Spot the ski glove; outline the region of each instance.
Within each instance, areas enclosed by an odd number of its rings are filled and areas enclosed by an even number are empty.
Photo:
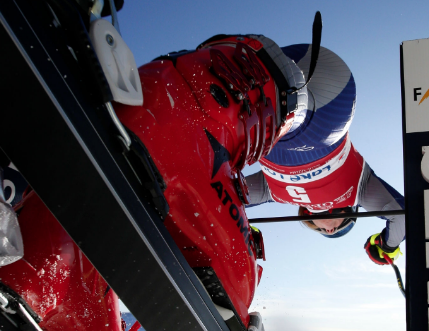
[[[385,254],[393,260],[396,260],[402,252],[400,251],[399,246],[393,248],[388,246],[385,242],[381,233],[377,233],[368,238],[364,246],[364,248],[370,259],[375,263],[381,265],[385,265],[389,264],[384,257]]]

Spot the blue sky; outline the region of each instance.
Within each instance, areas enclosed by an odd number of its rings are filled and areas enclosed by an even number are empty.
[[[162,54],[183,49],[193,49],[201,42],[216,34],[253,33],[266,35],[282,46],[299,43],[310,43],[312,22],[316,11],[321,11],[323,20],[322,45],[336,52],[349,66],[355,78],[358,94],[355,118],[350,130],[352,142],[376,173],[403,194],[402,135],[399,48],[402,41],[429,37],[428,13],[429,1],[299,1],[198,1],[194,0],[174,1],[157,1],[127,0],[119,16],[122,35],[134,54],[139,66]],[[353,231],[345,237],[331,240],[305,229],[297,223],[260,225],[265,241],[267,261],[262,263],[264,274],[251,309],[261,311],[267,331],[293,330],[298,331],[405,330],[405,302],[397,287],[393,270],[390,266],[376,266],[367,257],[362,247],[369,236],[382,230],[385,222],[377,218],[359,219]],[[248,210],[248,218],[296,215],[296,207],[277,204],[268,204]],[[397,262],[405,279],[405,257]],[[246,170],[248,174],[258,170],[256,165]]]

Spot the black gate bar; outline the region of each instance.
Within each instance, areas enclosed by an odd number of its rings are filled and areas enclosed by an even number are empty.
[[[249,219],[249,222],[253,224],[260,223],[284,222],[295,221],[320,220],[326,219],[347,218],[355,218],[374,217],[394,215],[404,215],[406,210],[392,210],[390,211],[386,211],[364,212],[352,213],[330,214],[324,214],[318,215],[317,213],[312,215],[300,216],[275,217],[271,218],[259,218]]]

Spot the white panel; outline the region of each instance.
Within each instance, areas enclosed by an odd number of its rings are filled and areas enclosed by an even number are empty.
[[[429,39],[410,40],[403,42],[403,58],[405,101],[406,125],[406,132],[424,132],[429,131]]]
[[[425,222],[425,235],[426,239],[429,239],[429,190],[424,190],[424,204]]]

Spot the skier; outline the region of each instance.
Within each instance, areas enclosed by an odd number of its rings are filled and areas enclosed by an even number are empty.
[[[269,155],[260,160],[262,170],[246,178],[249,190],[252,206],[267,202],[287,203],[299,206],[299,215],[326,214],[330,213],[334,214],[356,212],[359,206],[371,211],[404,209],[404,198],[398,192],[376,175],[351,143],[348,130],[354,115],[356,96],[356,89],[354,79],[348,67],[340,57],[328,49],[321,47],[318,62],[313,77],[307,86],[309,93],[308,108],[295,113],[295,121],[288,133],[279,140]],[[368,238],[364,247],[370,259],[377,264],[389,264],[384,258],[384,253],[395,260],[400,254],[399,245],[405,238],[405,216],[383,216],[387,221],[386,226],[381,232]],[[356,222],[355,218],[306,221],[301,222],[308,228],[319,233],[328,238],[337,238],[343,236],[351,230]],[[281,48],[285,55],[292,58],[307,76],[311,45],[303,44]]]
[[[288,87],[300,87],[305,83],[303,75],[299,69],[272,40],[263,36],[217,36],[202,44],[194,51],[184,51],[163,56],[141,67],[139,72],[144,91],[144,107],[113,104],[118,118],[127,129],[132,141],[127,153],[123,153],[137,178],[130,178],[150,189],[150,195],[158,194],[154,182],[159,183],[162,196],[167,200],[169,206],[163,224],[170,233],[191,267],[202,281],[228,325],[232,325],[231,329],[247,329],[253,315],[249,311],[256,287],[262,276],[262,267],[258,266],[257,259],[264,259],[264,252],[262,234],[256,229],[250,227],[244,210],[245,190],[241,169],[248,163],[255,162],[268,153],[276,141],[290,129],[295,117],[291,107],[298,113],[307,107],[307,91],[305,86],[291,96],[287,95]],[[10,285],[21,297],[27,294],[19,292],[19,278]],[[150,177],[143,172],[150,167]],[[32,209],[26,208],[26,216]]]

